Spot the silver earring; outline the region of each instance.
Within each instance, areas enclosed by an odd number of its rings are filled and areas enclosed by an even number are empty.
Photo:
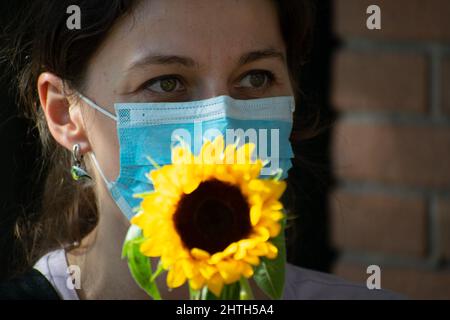
[[[78,181],[82,179],[92,179],[86,171],[82,163],[83,157],[80,153],[80,145],[76,143],[73,147],[72,152],[72,158],[71,175],[73,179],[73,180]]]

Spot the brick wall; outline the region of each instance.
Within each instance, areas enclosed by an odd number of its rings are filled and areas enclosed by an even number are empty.
[[[334,30],[341,44],[333,59],[332,104],[340,114],[334,129],[332,146],[333,166],[337,182],[330,199],[331,240],[340,254],[334,266],[334,273],[351,280],[363,281],[367,279],[366,269],[371,263],[381,266],[381,287],[404,293],[413,298],[450,298],[450,0],[334,0]],[[366,29],[367,6],[377,4],[381,9],[381,30]]]

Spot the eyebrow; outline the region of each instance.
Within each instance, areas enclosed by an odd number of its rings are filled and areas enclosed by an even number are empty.
[[[190,57],[174,55],[154,54],[150,54],[135,62],[128,68],[128,71],[141,68],[145,66],[152,65],[169,65],[176,64],[191,68],[196,67],[200,67],[198,63]],[[281,60],[283,62],[285,62],[285,57],[284,53],[270,47],[264,49],[252,51],[244,54],[239,58],[238,62],[239,66],[242,66],[249,63],[264,59],[268,59],[273,58]]]
[[[275,49],[271,48],[265,48],[267,49],[258,50],[249,52],[241,56],[239,60],[239,65],[241,66],[258,60],[265,59],[273,58],[281,60],[283,62],[285,62],[285,58],[284,53]]]

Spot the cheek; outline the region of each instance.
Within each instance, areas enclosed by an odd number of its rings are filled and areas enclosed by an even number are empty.
[[[109,181],[115,181],[119,173],[120,163],[120,149],[117,135],[116,124],[113,120],[109,119],[97,114],[89,129],[88,128],[89,139],[91,143],[92,149],[99,163],[104,174]]]

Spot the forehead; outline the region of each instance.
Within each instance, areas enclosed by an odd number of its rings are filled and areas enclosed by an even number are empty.
[[[225,59],[232,59],[239,56],[244,52],[261,48],[272,47],[284,51],[284,44],[280,33],[278,16],[273,0],[142,0],[133,11],[131,15],[125,17],[118,22],[111,31],[104,43],[102,52],[115,59],[115,63],[124,64],[129,63],[150,51],[178,54],[189,56],[201,63],[214,60],[224,62]]]

